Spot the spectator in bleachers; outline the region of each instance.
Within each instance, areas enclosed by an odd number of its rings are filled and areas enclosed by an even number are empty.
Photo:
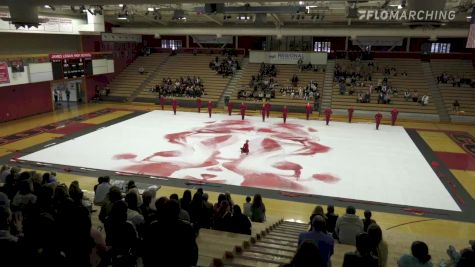
[[[411,95],[412,100],[413,102],[417,102],[419,98],[419,96],[417,90],[414,90]]]
[[[21,254],[20,245],[17,237],[11,234],[10,230],[10,225],[12,221],[12,214],[9,205],[8,197],[4,194],[0,192],[0,199],[4,203],[0,205],[0,249],[2,256],[1,262],[2,266],[17,266],[21,258]]]
[[[196,265],[198,258],[198,248],[196,242],[196,236],[191,224],[179,219],[180,207],[177,201],[173,200],[165,200],[160,209],[161,210],[157,220],[151,224],[144,236],[144,241],[143,262],[145,267],[166,266],[188,267]]]
[[[460,108],[460,104],[456,98],[452,104],[452,111],[455,112],[459,112]]]
[[[195,229],[197,229],[201,228],[201,225],[206,224],[206,218],[202,217],[205,215],[204,209],[204,205],[202,197],[202,192],[201,194],[198,190],[193,196],[191,203],[190,201],[189,213],[190,217],[190,221],[193,225]]]
[[[242,234],[251,235],[251,227],[252,227],[251,223],[249,219],[246,215],[242,214],[241,207],[240,209],[239,205],[234,205],[233,208],[233,212],[230,223],[230,228],[231,232]]]
[[[145,70],[143,66],[140,66],[138,70],[139,74],[143,75],[145,72]]]
[[[99,218],[102,223],[105,223],[112,209],[114,203],[122,199],[122,194],[119,188],[115,186],[111,186],[107,195],[106,201],[104,201],[99,214]]]
[[[137,232],[133,224],[127,220],[127,206],[126,202],[119,200],[114,203],[111,210],[110,215],[105,222],[104,226],[106,234],[106,243],[110,248],[108,255],[112,266],[135,266],[136,262],[136,250],[138,247],[138,242],[139,240]]]
[[[315,207],[310,217],[309,223],[310,227],[311,230],[312,228],[312,226],[313,218],[318,215],[322,216],[326,222],[327,219],[324,213],[324,211],[322,207],[318,205],[318,206]]]
[[[213,205],[208,201],[209,197],[207,193],[203,193],[203,197],[202,195],[203,201],[203,205],[204,209],[203,211],[204,213],[203,218],[206,220],[202,222],[201,228],[205,228],[207,229],[211,228],[212,224],[212,219],[214,211],[213,209]]]
[[[224,200],[220,202],[219,210],[218,208],[217,212],[214,215],[214,220],[213,218],[214,224],[213,229],[223,231],[231,231],[231,227],[232,213],[231,208],[232,208],[227,200]]]
[[[136,185],[135,186],[135,182],[133,180],[129,180],[127,184],[127,192],[125,193],[134,193],[137,197],[137,206],[143,205],[142,204],[142,198]]]
[[[188,212],[189,212],[189,207],[192,199],[192,195],[190,190],[185,190],[182,196],[182,197],[179,202],[180,203],[180,207]]]
[[[4,183],[5,182],[5,178],[10,174],[11,168],[7,165],[2,165],[2,167],[0,169],[0,183]]]
[[[265,206],[262,200],[262,198],[260,194],[256,194],[253,199],[252,205],[251,208],[251,221],[256,222],[265,222],[266,218],[266,211]]]
[[[139,212],[137,195],[133,192],[128,192],[125,197],[125,203],[126,201],[128,207],[127,212],[127,220],[131,222],[134,226],[139,234],[142,234],[142,228],[144,224],[144,219],[143,215]]]
[[[14,197],[11,204],[14,209],[17,210],[21,210],[30,209],[34,206],[35,202],[36,204],[37,196],[33,194],[33,186],[30,179],[27,179],[19,181],[18,186],[18,191]]]
[[[378,267],[378,259],[371,255],[371,248],[370,241],[369,237],[367,233],[361,233],[356,236],[356,252],[349,252],[345,253],[342,267],[363,267],[361,266],[370,267]]]
[[[95,186],[94,204],[98,206],[102,206],[106,200],[107,194],[108,194],[111,187],[110,180],[111,179],[107,176],[103,177],[99,177],[98,180],[98,185]]]
[[[304,241],[309,240],[313,241],[319,249],[320,259],[323,266],[331,267],[331,261],[330,259],[334,252],[334,240],[330,235],[326,233],[326,225],[324,217],[320,215],[315,215],[311,223],[312,227],[311,231],[299,234],[298,244],[301,245]]]
[[[154,220],[156,216],[156,212],[155,210],[151,208],[152,200],[154,199],[154,195],[153,191],[149,190],[147,190],[143,192],[142,196],[142,200],[143,200],[142,204],[139,208],[140,213],[141,213],[144,218],[144,222],[147,226],[148,225]]]
[[[470,240],[469,243],[472,246],[461,250],[458,252],[451,244],[447,250],[447,254],[449,255],[451,261],[451,265],[447,264],[446,266],[459,267],[468,267],[475,266],[475,240]]]
[[[291,79],[292,86],[296,87],[298,85],[299,79],[297,75],[295,74],[294,74]]]
[[[364,232],[367,232],[368,227],[372,224],[377,222],[371,218],[372,216],[372,212],[369,210],[365,210],[364,213],[364,219],[362,219],[364,227]]]
[[[429,267],[433,266],[431,260],[431,258],[427,244],[421,241],[416,241],[412,243],[411,248],[411,255],[408,254],[402,255],[398,261],[398,267]]]
[[[243,211],[245,212],[243,212],[247,217],[251,217],[252,213],[251,212],[251,205],[252,207],[251,201],[251,197],[249,196],[246,197],[246,201],[243,205]]]
[[[171,96],[183,96],[195,98],[196,97],[200,97],[204,94],[206,94],[201,79],[198,77],[193,77],[193,79],[189,76],[185,78],[183,77],[177,78],[174,83],[171,78],[163,78],[161,84],[156,84],[155,88],[152,88],[152,92],[157,92],[159,97],[166,96],[164,97]]]
[[[405,90],[404,93],[404,98],[407,102],[408,101],[411,99],[411,93],[407,90]]]
[[[177,194],[171,194],[170,196],[170,200],[174,200],[178,203],[180,207],[179,216],[178,216],[180,220],[184,220],[185,221],[190,222],[190,217],[189,212],[181,207],[181,201],[179,201],[179,198]],[[190,200],[191,198],[191,191],[187,190],[184,192],[188,191],[190,194]],[[188,206],[189,208],[189,203]],[[187,192],[186,194],[188,194]],[[185,203],[187,203],[186,201]],[[184,194],[185,196],[185,193]]]
[[[327,230],[328,232],[333,234],[335,230],[336,222],[338,218],[338,216],[334,211],[334,206],[332,205],[328,205],[327,208],[327,212],[325,215],[327,218],[326,222]]]
[[[283,265],[283,267],[306,267],[310,266],[315,267],[327,267],[321,263],[319,249],[315,243],[311,241],[305,241],[299,246],[297,251],[293,258],[289,264]]]
[[[336,222],[335,233],[340,243],[347,244],[355,245],[356,239],[355,239],[358,234],[364,231],[363,224],[362,220],[355,214],[356,212],[355,208],[349,205],[346,210],[346,214],[338,218]]]
[[[423,106],[425,106],[429,104],[429,96],[427,95],[423,95],[419,101],[418,102]]]
[[[386,267],[387,265],[388,253],[388,247],[387,243],[383,240],[382,231],[380,227],[380,226],[375,223],[374,223],[369,226],[367,230],[370,241],[371,251],[372,255],[378,258],[378,267]]]

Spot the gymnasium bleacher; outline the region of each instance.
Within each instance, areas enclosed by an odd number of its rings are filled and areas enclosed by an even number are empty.
[[[448,113],[454,115],[475,116],[475,89],[466,84],[461,85],[461,87],[453,86],[452,83],[439,83],[438,86],[440,90],[444,105]],[[449,60],[451,59],[441,60],[435,59],[431,61],[432,72],[435,80],[444,72],[450,75],[475,81],[475,71],[472,65],[472,62],[468,60]],[[457,99],[460,104],[460,112],[453,112],[452,103]]]
[[[326,66],[319,66],[319,72],[311,71],[302,71],[301,73],[296,65],[290,65],[276,64],[277,74],[275,78],[277,82],[275,98],[270,100],[271,105],[283,106],[286,105],[288,106],[301,107],[305,106],[307,102],[313,103],[313,100],[305,100],[297,96],[293,97],[286,95],[285,96],[279,91],[281,87],[287,87],[291,86],[291,79],[294,74],[298,75],[299,81],[298,86],[294,88],[297,89],[300,87],[304,88],[308,85],[310,81],[316,81],[318,84],[318,89],[321,95],[324,84],[325,73],[322,69]],[[257,75],[261,64],[254,63],[250,63],[244,71],[241,78],[237,84],[236,88],[231,97],[231,101],[236,102],[244,102],[250,104],[255,104],[256,102],[255,98],[242,99],[238,99],[238,91],[248,87],[251,77]]]
[[[116,76],[109,85],[110,91],[111,89],[110,96],[128,99],[127,98],[131,97],[133,93],[137,90],[148,77],[151,71],[152,72],[161,64],[168,58],[168,54],[162,53],[155,53],[148,56],[143,56],[139,57],[131,64],[128,67],[118,74]],[[140,67],[144,67],[145,73],[141,75],[138,73]]]
[[[372,81],[367,81],[363,87],[355,87],[355,92],[352,96],[348,95],[340,95],[338,84],[335,82],[333,86],[332,101],[332,108],[339,109],[347,109],[351,107],[357,110],[370,111],[376,112],[380,111],[384,111],[388,112],[395,107],[401,112],[427,114],[438,114],[431,97],[427,82],[422,72],[422,66],[420,60],[410,59],[378,59],[374,60],[375,67],[372,76]],[[370,103],[356,103],[358,92],[367,92],[371,82],[375,88],[378,81],[384,79],[383,69],[386,67],[395,67],[397,73],[407,72],[408,76],[397,76],[389,75],[388,80],[390,85],[398,90],[397,96],[393,93],[390,104],[377,104],[378,93],[373,91]],[[425,106],[415,102],[405,100],[403,94],[405,89],[412,93],[416,89],[420,97],[425,94],[430,96],[429,104]],[[336,63],[343,64],[350,64],[349,60],[342,60],[338,59]],[[361,61],[363,65],[368,63]],[[376,67],[379,67],[379,71],[376,71]]]
[[[152,88],[161,83],[162,79],[170,77],[173,81],[178,78],[183,77],[200,77],[204,87],[205,93],[201,98],[204,101],[211,101],[216,102],[221,96],[228,83],[232,76],[223,77],[209,68],[209,62],[213,61],[217,55],[206,55],[200,54],[196,55],[190,54],[180,53],[175,56],[170,56],[167,60],[141,90],[135,101],[153,101],[157,99],[158,94],[150,91]],[[190,100],[190,98],[182,97],[177,97],[177,99]]]

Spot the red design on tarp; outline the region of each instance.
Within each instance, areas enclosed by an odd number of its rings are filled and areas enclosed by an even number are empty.
[[[233,177],[232,184],[253,187],[292,191],[304,193],[309,191],[306,187],[308,183],[314,180],[330,184],[338,182],[339,178],[329,174],[315,174],[311,177],[301,177],[305,167],[295,161],[300,157],[314,157],[318,162],[317,154],[329,152],[330,148],[318,143],[318,138],[311,134],[318,130],[293,123],[276,123],[266,127],[256,126],[253,122],[244,120],[224,120],[211,123],[203,123],[204,126],[181,132],[166,134],[165,139],[177,150],[165,151],[158,151],[147,157],[141,159],[116,157],[116,159],[128,160],[131,164],[120,170],[125,172],[187,179],[195,182],[228,183],[229,175]],[[249,155],[238,153],[242,140],[237,135],[249,136],[249,143],[250,151]],[[237,150],[235,155],[229,155],[229,149]],[[242,180],[235,179],[240,176]]]
[[[340,180],[340,179],[332,175],[328,174],[315,174],[311,176],[317,180],[321,181],[325,183],[331,183],[329,184],[336,183]]]
[[[115,155],[114,154],[113,159],[117,160],[126,159],[133,159],[137,157],[138,156],[132,153],[123,153],[125,154],[121,154]]]

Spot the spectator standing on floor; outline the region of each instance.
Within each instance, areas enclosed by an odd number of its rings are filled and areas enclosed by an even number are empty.
[[[264,204],[262,200],[262,198],[260,194],[256,194],[254,197],[251,207],[251,220],[254,222],[265,222],[266,218],[266,209]]]
[[[94,204],[98,206],[102,206],[104,203],[111,187],[112,187],[110,183],[110,178],[107,176],[103,177],[101,177],[98,179],[99,185],[97,185],[97,187],[95,191],[94,200]]]

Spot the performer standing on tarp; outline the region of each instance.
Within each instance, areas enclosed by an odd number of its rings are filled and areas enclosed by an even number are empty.
[[[326,125],[329,125],[329,122],[331,118],[332,112],[331,108],[328,108],[324,110]]]
[[[249,140],[246,140],[246,141],[242,148],[241,149],[241,153],[245,153],[247,155],[249,152]]]
[[[174,97],[172,101],[172,106],[174,114],[175,115],[176,115],[177,107],[177,101]]]
[[[213,103],[210,101],[208,101],[208,107],[207,105],[209,116],[209,118],[211,118],[213,106]]]
[[[394,107],[391,111],[391,122],[392,126],[394,126],[396,122],[398,115],[399,111],[395,108]]]
[[[246,106],[243,101],[240,106],[240,112],[242,119],[243,120],[244,120],[246,111]]]
[[[199,114],[201,112],[202,102],[201,98],[198,98],[197,101],[197,108]]]
[[[286,121],[288,114],[288,109],[286,105],[283,107],[283,112],[282,110],[283,114],[282,114],[283,116],[283,122],[286,123]]]
[[[348,107],[348,122],[351,123],[352,121],[354,110],[351,106],[349,109]]]
[[[311,107],[310,103],[307,103],[305,108],[306,112],[306,120],[309,120],[310,115],[312,112],[312,105]]]
[[[376,126],[376,130],[379,130],[379,127],[383,116],[382,114],[378,112],[375,116]]]

